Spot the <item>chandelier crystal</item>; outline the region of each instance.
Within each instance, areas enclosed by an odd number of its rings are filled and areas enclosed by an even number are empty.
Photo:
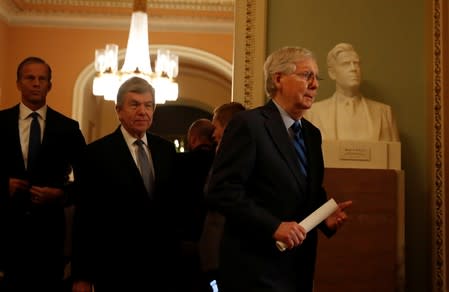
[[[115,101],[118,89],[123,82],[132,77],[137,76],[146,79],[155,89],[155,101],[160,104],[169,101],[175,101],[178,97],[178,85],[175,79],[178,74],[178,56],[172,53],[167,49],[158,49],[155,64],[155,71],[152,70],[150,56],[148,34],[148,17],[146,0],[134,0],[127,46],[124,62],[122,68],[118,71],[118,45],[114,44],[107,44],[104,49],[99,49],[95,50],[95,68],[96,74],[93,81],[93,95],[103,96],[105,100],[111,100]]]

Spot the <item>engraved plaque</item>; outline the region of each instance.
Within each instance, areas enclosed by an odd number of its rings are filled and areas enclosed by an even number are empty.
[[[339,158],[342,160],[368,161],[372,160],[371,159],[371,149],[368,145],[364,145],[359,143],[341,143],[339,146]]]

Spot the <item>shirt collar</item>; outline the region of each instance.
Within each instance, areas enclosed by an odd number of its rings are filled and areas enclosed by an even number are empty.
[[[284,123],[284,125],[287,130],[292,126],[295,121],[295,120],[291,118],[289,114],[279,105],[277,104],[275,100],[272,100],[275,105],[278,109],[281,115],[281,117]],[[302,123],[301,118],[299,121],[301,126],[302,126]]]
[[[134,137],[122,126],[121,125],[120,129],[123,135],[126,142],[129,146],[134,144],[134,142],[138,139]],[[143,137],[140,139],[142,140],[144,144],[148,146],[148,144],[146,132]]]
[[[19,119],[21,119],[23,120],[28,118],[29,116],[33,111],[34,110],[29,109],[26,105],[21,102],[20,101],[19,108]],[[47,106],[48,105],[44,105],[44,106],[35,111],[36,112],[38,113],[43,120],[46,120]]]

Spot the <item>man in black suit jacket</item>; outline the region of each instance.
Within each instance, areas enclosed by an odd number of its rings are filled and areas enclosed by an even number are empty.
[[[214,127],[210,120],[202,118],[194,121],[189,128],[187,135],[187,140],[188,152],[177,152],[177,164],[178,168],[177,185],[178,189],[177,193],[178,199],[177,201],[179,209],[177,215],[181,221],[179,225],[181,237],[183,241],[193,243],[199,240],[203,226],[206,209],[204,195],[204,187],[215,153],[215,144],[212,138]]]
[[[181,242],[180,259],[179,264],[182,271],[183,292],[196,292],[207,291],[208,283],[204,281],[200,266],[199,247],[198,245],[203,228],[203,225],[207,210],[205,201],[204,188],[213,159],[215,155],[215,144],[212,137],[214,129],[212,122],[209,119],[201,118],[194,121],[190,126],[187,133],[187,145],[188,151],[177,153],[178,168],[177,185],[178,189],[176,202],[178,211],[176,212]]]
[[[201,268],[210,291],[215,291],[219,275],[218,271],[219,265],[219,253],[225,218],[219,213],[214,210],[208,210],[205,217],[204,224],[199,244],[199,251],[201,263]],[[246,110],[244,105],[235,101],[225,103],[215,108],[213,112],[212,124],[215,126],[212,134],[218,149],[225,129],[235,113]]]
[[[318,68],[312,53],[305,48],[286,47],[276,51],[267,58],[264,66],[266,91],[271,100],[264,106],[235,114],[226,128],[212,168],[212,172],[208,185],[207,196],[211,209],[216,209],[224,215],[226,220],[221,247],[219,288],[221,292],[311,292],[313,288],[313,279],[317,241],[316,228],[306,233],[305,228],[296,224],[327,201],[326,193],[322,186],[324,170],[324,166],[321,148],[321,136],[319,130],[302,117],[305,111],[311,107],[318,88]],[[338,209],[318,226],[329,237],[348,218],[344,211],[352,202],[348,201],[339,204]],[[296,121],[301,122],[303,138],[305,142],[307,162],[306,167],[307,173],[303,174],[300,169],[300,161],[295,151],[291,126]],[[285,252],[278,251],[275,244],[277,240],[288,246]]]
[[[142,78],[133,77],[122,84],[117,95],[116,111],[121,124],[114,132],[88,145],[87,152],[82,164],[80,183],[80,199],[76,205],[74,222],[72,275],[74,280],[73,291],[91,291],[93,284],[96,292],[111,291],[176,291],[177,275],[175,271],[177,267],[173,260],[175,249],[179,247],[174,222],[172,191],[176,152],[174,144],[149,132],[155,107],[155,92],[152,86]],[[150,163],[146,168],[139,158],[139,147],[136,143],[143,142],[144,155]],[[148,188],[144,183],[145,179],[150,179]]]
[[[0,270],[3,269],[4,275],[2,291],[61,291],[64,268],[64,249],[65,227],[64,207],[70,203],[71,187],[69,176],[72,171],[76,180],[79,169],[79,161],[86,144],[77,122],[57,112],[46,105],[46,97],[51,88],[51,67],[43,60],[36,57],[29,57],[21,62],[17,70],[17,87],[21,93],[21,103],[11,108],[0,111],[0,132],[2,136],[2,142],[0,146],[0,221],[2,233],[0,244]],[[37,113],[41,131],[40,145],[32,168],[28,155],[29,137],[32,111]]]

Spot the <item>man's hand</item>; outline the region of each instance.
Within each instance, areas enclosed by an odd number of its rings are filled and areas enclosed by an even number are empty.
[[[291,249],[302,244],[306,237],[306,233],[305,229],[296,222],[282,222],[276,230],[273,236],[276,241],[280,241],[286,245],[288,249]]]
[[[15,178],[9,178],[9,192],[10,196],[14,196],[17,192],[22,192],[27,191],[30,187],[30,185],[28,181],[26,180]]]
[[[41,205],[44,204],[59,201],[63,202],[64,196],[64,192],[62,189],[49,187],[44,187],[32,186],[30,189],[31,199],[33,204]]]
[[[348,217],[344,210],[350,206],[352,205],[352,201],[348,200],[350,201],[345,201],[338,204],[338,209],[325,220],[325,224],[327,225],[329,229],[334,230],[336,230],[341,227],[348,218]]]
[[[92,286],[89,282],[85,281],[75,281],[72,286],[72,292],[92,292]]]

